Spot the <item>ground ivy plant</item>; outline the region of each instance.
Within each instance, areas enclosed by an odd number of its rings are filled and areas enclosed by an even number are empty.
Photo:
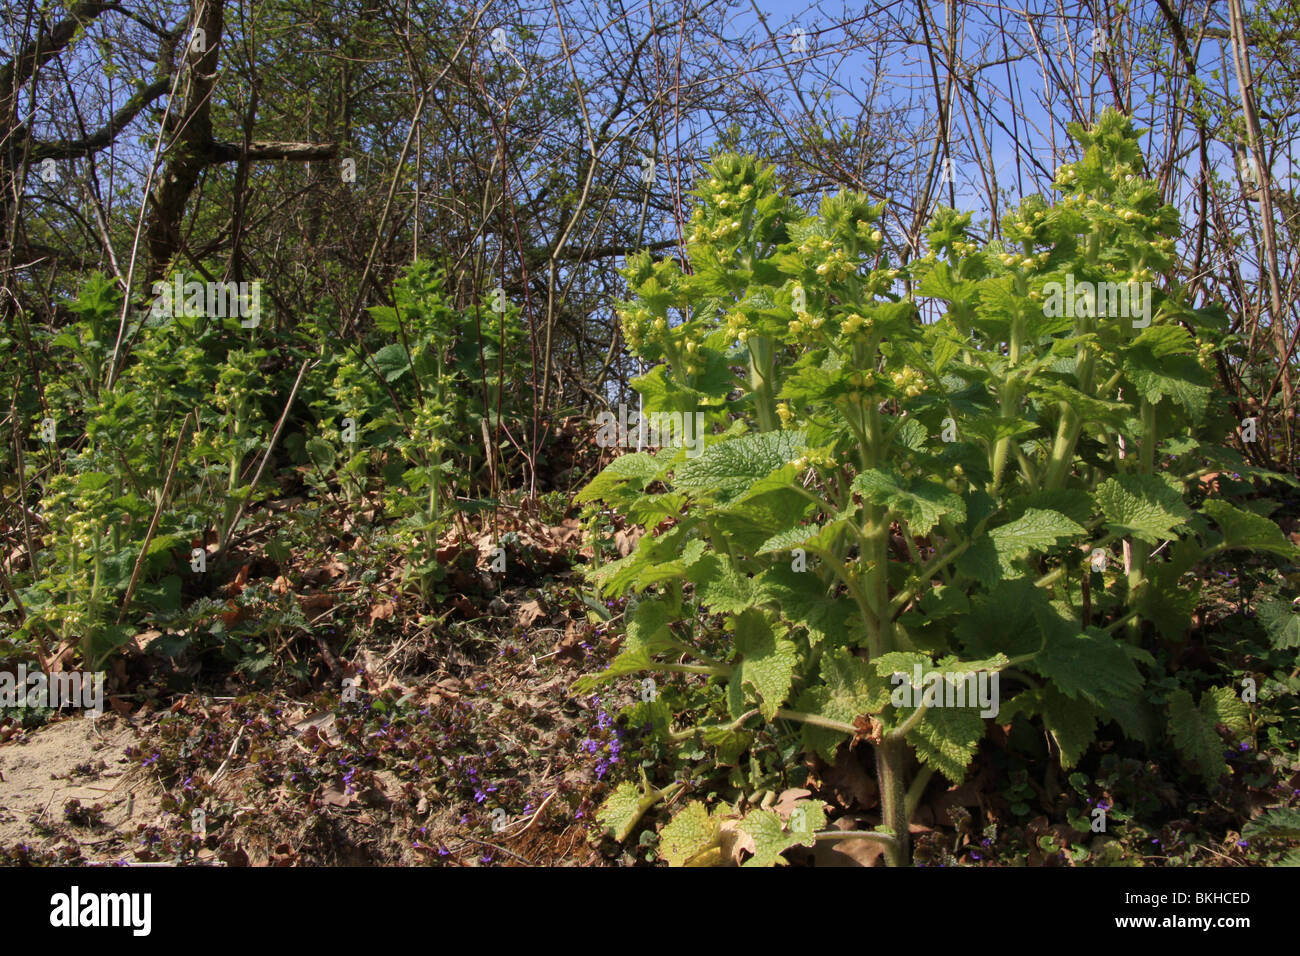
[[[892,262],[882,236],[884,204],[844,191],[806,217],[778,189],[774,171],[749,157],[716,157],[690,220],[686,261],[633,256],[625,272],[633,296],[620,308],[628,344],[654,368],[635,383],[649,412],[705,413],[712,431],[698,456],[676,446],[617,457],[581,494],[648,529],[631,555],[592,571],[605,596],[633,595],[623,648],[606,672],[581,679],[577,690],[658,671],[706,675],[725,701],[725,720],[677,729],[661,719],[664,734],[694,736],[724,763],[738,763],[760,729],[799,727],[803,749],[833,763],[853,747],[873,747],[883,820],[874,831],[849,834],[877,841],[891,865],[909,861],[908,818],[933,774],[961,782],[984,735],[989,709],[957,697],[955,687],[993,687],[997,722],[1040,721],[1063,767],[1074,767],[1106,721],[1145,744],[1170,743],[1209,777],[1223,770],[1216,724],[1244,731],[1248,705],[1227,685],[1153,705],[1143,686],[1151,634],[1184,637],[1197,596],[1191,569],[1226,550],[1255,549],[1293,560],[1296,552],[1264,512],[1217,497],[1201,500],[1199,477],[1214,469],[1256,475],[1230,446],[1237,426],[1213,400],[1209,364],[1216,350],[1232,350],[1222,309],[1193,307],[1178,284],[1153,281],[1172,270],[1179,218],[1144,173],[1137,132],[1126,118],[1109,111],[1090,129],[1073,127],[1081,159],[1060,168],[1055,205],[1035,196],[1004,219],[999,240],[976,240],[969,215],[941,209],[928,228],[926,255],[907,263]],[[741,795],[735,806],[685,802],[660,834],[661,855],[673,863],[717,862],[749,853],[748,865],[775,864],[786,847],[847,835],[825,831],[824,807],[813,799],[766,807]],[[656,802],[680,803],[679,784],[617,787],[599,817],[621,839]],[[1132,311],[1118,315],[1115,288],[1134,291]]]

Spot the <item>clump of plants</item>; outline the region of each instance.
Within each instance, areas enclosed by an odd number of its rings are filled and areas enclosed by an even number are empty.
[[[1234,355],[1221,307],[1194,305],[1172,274],[1179,218],[1144,172],[1137,132],[1125,116],[1107,111],[1091,129],[1072,127],[1082,157],[1059,171],[1055,204],[1034,196],[1002,221],[1001,239],[978,239],[969,215],[941,208],[929,226],[924,258],[894,261],[884,240],[884,205],[849,191],[825,198],[816,215],[804,216],[777,188],[774,170],[741,155],[717,156],[692,214],[686,272],[679,260],[634,256],[625,272],[633,296],[621,309],[628,344],[654,367],[635,383],[649,412],[705,413],[713,429],[698,457],[674,447],[617,457],[580,494],[649,529],[631,554],[592,571],[605,596],[633,595],[623,650],[604,673],[583,678],[574,691],[659,671],[703,675],[716,705],[663,715],[664,739],[687,735],[723,766],[742,766],[760,739],[834,763],[854,747],[872,748],[881,801],[881,825],[853,836],[877,842],[892,865],[910,862],[908,819],[933,775],[961,783],[992,720],[1041,725],[1062,768],[1074,768],[1106,723],[1142,747],[1168,743],[1207,781],[1228,773],[1223,737],[1248,733],[1252,707],[1230,683],[1148,694],[1153,641],[1183,639],[1198,597],[1197,568],[1243,549],[1291,562],[1297,553],[1268,516],[1269,503],[1205,495],[1198,478],[1214,470],[1267,479],[1232,447],[1238,425],[1213,398],[1209,365],[1216,351]],[[660,832],[660,855],[671,863],[719,862],[748,854],[747,866],[779,863],[786,848],[830,838],[820,800],[764,808],[741,776],[713,804],[688,801]],[[618,786],[602,808],[601,820],[619,839],[632,835],[644,814],[681,788],[647,779]],[[1133,308],[1117,309],[1121,288]]]

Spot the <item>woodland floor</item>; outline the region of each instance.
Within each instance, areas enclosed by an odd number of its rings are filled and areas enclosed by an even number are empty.
[[[427,603],[415,598],[391,556],[372,548],[374,514],[294,493],[264,502],[249,521],[254,533],[203,582],[206,598],[184,626],[145,627],[110,666],[107,709],[101,718],[30,713],[0,719],[0,864],[366,865],[623,865],[653,861],[653,851],[600,838],[592,818],[611,785],[636,777],[635,731],[614,731],[619,710],[634,700],[636,681],[618,681],[596,695],[571,695],[574,680],[604,668],[619,643],[621,604],[594,605],[581,573],[590,552],[577,521],[561,507],[544,518],[534,506],[501,510],[499,519],[512,556],[504,576],[483,571],[494,534],[465,525],[448,533],[438,559],[448,572]],[[1146,802],[1148,822],[1128,838],[1072,833],[1058,810],[1068,786],[1049,758],[1032,765],[1013,793],[995,732],[961,788],[933,780],[913,821],[918,862],[948,865],[1079,865],[1068,847],[1087,847],[1087,864],[1252,863],[1239,831],[1258,806],[1300,804],[1300,779],[1277,754],[1237,754],[1232,787],[1203,799],[1180,792],[1173,769],[1134,759],[1118,760],[1109,779],[1111,798]],[[835,827],[857,829],[878,824],[879,797],[863,752],[833,768],[811,763],[807,787],[829,804]],[[880,865],[866,842],[849,840],[788,856],[792,862],[819,865]],[[226,635],[223,645],[192,639],[199,630]],[[635,531],[618,533],[619,550],[631,549]],[[1215,627],[1213,606],[1198,619],[1203,630]],[[647,828],[668,816],[662,807],[646,819]],[[311,546],[267,547],[284,538]],[[1216,599],[1225,615],[1231,610],[1230,595]],[[782,804],[808,791],[788,790]]]

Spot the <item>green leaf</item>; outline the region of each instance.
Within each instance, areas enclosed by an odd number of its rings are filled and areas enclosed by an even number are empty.
[[[1188,547],[1181,554],[1181,559],[1149,564],[1147,571],[1147,585],[1139,594],[1137,605],[1143,619],[1150,621],[1166,639],[1181,640],[1191,625],[1191,617],[1200,598],[1201,582],[1194,577],[1187,577],[1185,573],[1190,565],[1189,561],[1200,557],[1200,546],[1190,538],[1179,544]],[[1181,553],[1175,548],[1175,554]]]
[[[410,358],[404,346],[400,343],[392,343],[380,349],[373,354],[372,359],[386,382],[392,382],[399,378],[410,369]]]
[[[999,580],[1016,577],[1014,562],[1024,558],[1032,551],[1041,550],[1055,545],[1063,539],[1070,539],[1085,534],[1085,529],[1062,513],[1052,510],[1029,508],[1019,518],[992,529],[975,540],[970,547],[957,558],[955,566],[960,573],[976,579],[991,589]]]
[[[970,708],[946,707],[930,707],[915,727],[908,731],[907,738],[914,747],[921,762],[942,774],[954,784],[960,784],[984,734],[984,724],[977,711]]]
[[[1039,615],[1044,609],[1051,614],[1050,602],[1044,592],[1027,579],[1018,579],[1001,583],[989,593],[973,598],[971,612],[959,620],[954,630],[966,654],[974,658],[988,658],[1000,652],[1012,657],[1036,653],[1043,647],[1044,637]]]
[[[1201,368],[1194,355],[1196,347],[1191,334],[1179,324],[1147,327],[1124,352],[1121,365],[1140,396],[1153,404],[1168,396],[1181,405],[1197,420],[1204,414],[1210,393],[1207,373]]]
[[[1161,733],[1161,718],[1153,706],[1143,697],[1134,699],[1114,698],[1107,703],[1102,719],[1115,721],[1128,739],[1136,741],[1150,747],[1157,741]]]
[[[1213,688],[1202,693],[1199,707],[1194,705],[1190,691],[1180,688],[1168,694],[1169,728],[1175,745],[1179,751],[1198,771],[1207,782],[1213,782],[1230,771],[1223,755],[1225,744],[1215,727],[1220,723],[1239,732],[1248,726],[1248,709],[1230,688]]]
[[[1257,610],[1259,619],[1268,634],[1273,648],[1280,650],[1300,647],[1300,612],[1295,611],[1292,605],[1284,601],[1266,601],[1260,603]]]
[[[1109,530],[1121,537],[1132,537],[1149,544],[1156,544],[1160,539],[1175,537],[1173,530],[1191,518],[1192,514],[1177,490],[1156,475],[1124,475],[1109,479],[1095,492],[1095,499],[1106,519]]]
[[[646,597],[637,602],[628,625],[624,648],[625,652],[652,654],[678,650],[685,646],[672,634],[669,626],[675,618],[671,609],[665,600],[655,597]]]
[[[737,764],[744,752],[751,747],[754,735],[747,731],[735,729],[731,724],[707,725],[699,729],[703,740],[717,749],[717,762],[719,766],[733,766]]]
[[[846,648],[840,647],[823,654],[820,667],[821,684],[806,689],[797,701],[797,710],[851,725],[858,716],[880,713],[888,703],[890,696],[886,678],[877,673],[874,667],[863,661]],[[848,733],[808,723],[803,723],[804,747],[819,754],[828,762],[833,762],[835,749],[848,737]]]
[[[1083,701],[1071,699],[1051,684],[1043,692],[1042,714],[1044,725],[1055,741],[1060,751],[1062,767],[1067,770],[1075,766],[1094,738],[1098,711]]]
[[[658,476],[663,466],[653,455],[643,452],[623,455],[615,459],[594,478],[575,498],[576,503],[584,503],[604,499],[614,490],[626,484],[632,485],[638,493],[644,491],[645,487]]]
[[[799,842],[784,831],[780,816],[773,811],[760,809],[750,812],[739,826],[752,838],[754,845],[754,856],[745,862],[745,867],[764,867],[787,864],[781,853],[790,846]]]
[[[691,861],[716,846],[718,842],[718,823],[710,814],[705,804],[699,801],[692,801],[675,815],[660,833],[660,854],[670,866],[679,867],[688,865]]]
[[[635,650],[625,650],[616,656],[604,670],[596,674],[585,675],[574,682],[571,691],[576,694],[584,694],[589,693],[600,685],[618,677],[639,673],[654,669],[654,662],[643,648]]]
[[[762,714],[768,721],[774,718],[777,710],[785,701],[789,693],[798,659],[796,647],[792,641],[777,637],[762,612],[751,608],[732,618],[728,622],[734,634],[736,651],[741,659],[734,667],[729,688],[732,718],[739,718],[744,712],[744,688],[751,687],[757,696]]]
[[[1296,558],[1297,548],[1289,542],[1276,523],[1267,518],[1236,507],[1220,499],[1208,499],[1202,506],[1202,511],[1214,519],[1223,534],[1223,541],[1220,547],[1224,549],[1242,549],[1264,551],[1288,558]]]
[[[826,819],[823,806],[819,801],[801,800],[795,803],[790,820],[791,829],[787,830],[780,816],[773,811],[761,809],[752,810],[740,824],[740,828],[752,838],[754,846],[754,855],[743,865],[747,867],[765,867],[777,865],[785,865],[787,861],[780,855],[789,847],[797,845],[811,846],[815,844],[815,831],[825,826]],[[796,826],[796,819],[803,825]]]
[[[1061,540],[1084,534],[1084,527],[1059,512],[1032,508],[1015,520],[993,529],[989,533],[1005,572],[1009,567],[1008,561],[1024,557],[1032,551],[1045,549],[1056,544]]]
[[[717,614],[734,614],[756,605],[754,581],[715,554],[709,553],[688,568],[687,576],[696,586],[696,597],[699,604]]]
[[[754,483],[801,456],[806,446],[806,437],[802,431],[774,431],[748,435],[711,444],[696,458],[688,459],[677,468],[674,478],[675,487],[716,495],[724,503],[744,495]]]
[[[871,469],[857,475],[852,484],[853,490],[861,493],[866,501],[885,507],[906,520],[915,535],[925,535],[946,515],[951,514],[956,522],[965,521],[965,501],[938,481],[922,478],[905,479],[895,472]]]
[[[954,562],[954,567],[959,573],[977,581],[987,589],[993,589],[1004,576],[1003,566],[992,538],[986,533],[975,540]]]
[[[1242,831],[1242,836],[1248,839],[1277,839],[1291,841],[1300,841],[1300,809],[1276,807],[1267,809],[1246,824]]]
[[[783,619],[793,624],[805,627],[814,643],[830,640],[836,643],[844,643],[852,638],[848,623],[853,611],[848,602],[829,599],[827,586],[812,569],[810,559],[809,569],[802,572],[795,571],[789,562],[779,562],[762,573],[758,581],[754,604],[769,603],[778,608]]]
[[[648,808],[641,793],[634,783],[624,782],[611,792],[598,810],[596,815],[599,822],[612,833],[614,840],[621,842],[628,838]]]
[[[799,525],[772,536],[763,543],[755,554],[759,555],[802,548],[806,551],[828,552],[833,548],[835,540],[846,525],[846,521],[838,520],[825,525]]]
[[[1060,616],[1050,607],[1038,611],[1041,626],[1047,636],[1047,645],[1032,661],[1032,669],[1051,682],[1058,691],[1072,698],[1082,698],[1104,710],[1112,698],[1134,697],[1142,687],[1142,677],[1120,641],[1100,629],[1090,627],[1081,634],[1075,625]]]
[[[1222,724],[1235,733],[1246,733],[1250,728],[1249,708],[1232,687],[1213,687],[1203,693],[1200,703],[1200,709],[1209,719]]]
[[[311,460],[321,472],[328,474],[334,466],[336,458],[335,450],[332,444],[319,437],[314,436],[306,441],[305,449]]]
[[[1085,524],[1092,517],[1093,503],[1091,497],[1086,491],[1079,489],[1045,489],[1018,496],[1010,506],[1008,512],[1010,518],[1017,518],[1032,509],[1046,510],[1060,513],[1079,525]]]
[[[686,577],[689,567],[705,553],[706,544],[698,538],[692,538],[683,542],[690,530],[687,525],[680,524],[657,536],[644,535],[639,541],[636,549],[628,556],[600,567],[592,576],[601,584],[605,593],[614,596],[624,594],[630,589],[640,591],[662,582]]]

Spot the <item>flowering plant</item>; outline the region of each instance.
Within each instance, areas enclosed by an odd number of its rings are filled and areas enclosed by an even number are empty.
[[[1193,307],[1175,281],[1162,283],[1148,328],[1106,311],[1089,292],[1066,314],[1043,307],[1049,282],[1144,282],[1170,270],[1178,217],[1145,177],[1135,129],[1111,111],[1090,130],[1073,127],[1083,157],[1062,169],[1056,185],[1072,194],[1055,206],[1033,197],[1003,220],[1001,240],[977,241],[968,215],[941,208],[928,227],[926,255],[907,264],[892,260],[882,236],[883,205],[851,191],[825,198],[816,216],[802,216],[778,190],[774,171],[747,157],[715,158],[691,219],[686,261],[633,256],[625,273],[634,296],[621,308],[628,343],[656,367],[635,382],[649,411],[705,410],[714,429],[697,458],[672,448],[617,457],[582,493],[649,529],[631,555],[592,572],[606,595],[636,594],[623,650],[604,673],[582,679],[576,689],[650,670],[705,675],[725,706],[725,719],[663,733],[691,733],[724,764],[738,763],[763,734],[834,762],[864,743],[874,749],[881,804],[881,825],[867,834],[896,866],[909,860],[909,817],[934,773],[959,784],[984,737],[988,707],[953,690],[994,687],[996,721],[1040,722],[1064,768],[1074,766],[1106,721],[1148,745],[1164,734],[1208,777],[1224,771],[1215,725],[1244,730],[1247,708],[1230,687],[1210,688],[1196,702],[1183,690],[1159,713],[1143,695],[1150,630],[1181,639],[1197,596],[1182,576],[1198,562],[1229,549],[1250,548],[1293,559],[1296,551],[1266,517],[1218,498],[1197,502],[1198,476],[1214,468],[1258,476],[1222,440],[1234,425],[1212,401],[1204,351],[1228,347],[1221,309]],[[779,862],[782,849],[826,837],[822,805],[807,799],[775,811],[743,792],[731,808],[688,803],[661,834],[667,860],[680,863],[727,859],[737,826],[748,837],[753,865]],[[619,786],[601,817],[620,836],[666,793],[648,784]]]

